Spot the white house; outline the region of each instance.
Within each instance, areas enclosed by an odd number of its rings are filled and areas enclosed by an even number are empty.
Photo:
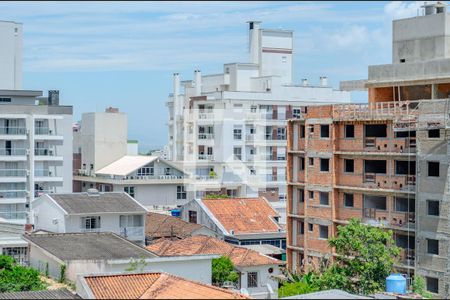
[[[130,240],[141,244],[145,244],[145,222],[147,209],[125,192],[111,192],[103,193],[94,189],[87,192],[79,193],[57,194],[46,194],[36,199],[32,203],[32,213],[34,220],[35,230],[44,230],[56,233],[97,232],[112,232],[120,235]]]
[[[78,275],[97,273],[107,273],[111,272],[122,273],[141,271],[162,271],[207,284],[211,284],[212,260],[218,255],[204,255],[196,257],[161,257],[122,237],[110,232],[100,233],[74,233],[52,234],[25,234],[24,238],[29,244],[30,266],[44,273],[48,273],[51,278],[61,279],[61,272],[65,273],[65,278],[70,281],[75,282]]]

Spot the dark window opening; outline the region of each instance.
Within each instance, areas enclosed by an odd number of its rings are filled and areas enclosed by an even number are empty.
[[[429,160],[428,165],[428,176],[433,177],[439,177],[439,169],[440,163],[438,162],[430,162]]]
[[[414,236],[400,235],[396,234],[398,235],[395,235],[395,240],[396,246],[397,246],[404,249],[415,249],[415,238]]]
[[[320,192],[320,204],[323,205],[329,205],[329,193],[327,192]]]
[[[321,158],[320,161],[320,171],[324,172],[328,172],[329,170],[329,159],[325,159]]]
[[[314,165],[314,158],[309,158],[309,165],[312,166]]]
[[[354,160],[352,159],[344,159],[345,171],[345,172],[349,173],[353,173],[354,171]]]
[[[300,157],[300,169],[301,171],[305,169],[305,159],[304,157]]]
[[[428,215],[433,216],[438,216],[440,215],[439,206],[439,201],[433,200],[427,200],[427,206]]]
[[[345,125],[345,138],[354,138],[354,125]]]
[[[305,234],[304,233],[304,222],[299,221],[301,222],[299,223],[300,227],[300,231],[299,229],[301,235]]]
[[[328,239],[328,226],[319,225],[319,237],[323,239]]]
[[[416,162],[414,161],[395,161],[395,165],[396,175],[415,175],[416,171]]]
[[[365,137],[387,137],[387,128],[386,124],[378,124],[374,125],[365,125]]]
[[[401,138],[416,137],[416,131],[397,131],[399,132],[395,132],[395,137],[397,138]]]
[[[188,211],[189,218],[189,222],[192,223],[197,224],[197,212],[195,211]]]
[[[323,138],[329,138],[329,125],[320,125],[320,137]]]
[[[303,138],[305,137],[305,126],[304,125],[300,125],[300,137]]]
[[[438,294],[439,292],[439,281],[437,278],[427,277],[426,278],[426,288],[428,292],[434,293]]]
[[[314,199],[314,191],[309,191],[309,199]]]
[[[366,173],[373,173],[382,174],[386,174],[386,164],[387,166],[386,160],[364,160],[364,168]]]
[[[354,207],[354,196],[353,194],[345,193],[344,194],[344,207]]]
[[[314,226],[312,223],[308,223],[308,231],[313,232]]]
[[[386,198],[385,196],[365,195],[364,196],[364,208],[373,208],[379,210],[384,210],[384,212],[387,208],[386,202],[387,204]]]
[[[394,204],[394,210],[397,212],[415,212],[415,200],[414,198],[410,199],[402,197],[395,197]]]
[[[428,130],[428,138],[439,138],[440,136],[440,129],[430,129],[432,130]]]
[[[406,59],[402,58],[401,60],[400,58],[400,63],[405,63],[406,61]]]
[[[432,254],[439,255],[439,241],[434,239],[427,239],[427,253]]]
[[[299,194],[299,200],[302,204],[304,201],[305,197],[305,193],[304,189],[300,189],[298,190]]]

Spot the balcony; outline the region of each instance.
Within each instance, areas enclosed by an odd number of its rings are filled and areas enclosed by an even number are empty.
[[[140,226],[142,227],[121,227],[120,230],[120,235],[126,238],[135,237],[143,238],[144,234],[144,227]]]
[[[54,156],[54,154],[53,150],[46,148],[36,148],[35,151],[35,155],[38,156]]]
[[[407,248],[400,248],[399,263],[410,267],[414,267],[415,261],[415,249]]]
[[[55,193],[55,190],[51,189],[46,189],[48,190],[36,190],[34,193],[34,197],[36,198],[41,196],[45,194],[48,194]]]
[[[22,211],[23,212],[0,212],[0,218],[6,219],[9,220],[22,220],[26,219],[27,213]]]
[[[4,198],[13,199],[19,199],[26,198],[27,194],[27,191],[25,190],[0,190],[0,199],[6,199]]]
[[[53,131],[47,127],[36,127],[35,130],[35,135],[53,135]]]
[[[247,134],[245,138],[246,141],[249,142],[253,142],[255,138],[255,134]]]
[[[399,230],[415,231],[415,212],[397,212],[391,211],[381,210],[374,208],[363,208],[363,217],[362,219],[364,223],[369,224],[375,226],[384,227]]]
[[[201,140],[210,140],[214,139],[214,134],[210,133],[199,133],[198,135],[198,139]]]
[[[25,169],[0,169],[0,177],[25,177],[27,173]]]
[[[62,177],[57,177],[56,174],[51,171],[47,169],[35,169],[34,174],[36,183],[37,182],[49,182],[62,181]]]
[[[0,156],[22,156],[26,155],[26,149],[22,148],[0,148]]]
[[[198,156],[198,160],[201,160],[214,161],[214,155],[210,154],[199,154]]]
[[[415,188],[416,182],[416,175],[392,175],[373,173],[364,173],[363,180],[365,187],[372,188],[391,189],[395,190],[408,191],[412,192]]]
[[[286,182],[286,176],[284,175],[276,175],[266,174],[264,178],[263,176],[263,180],[266,180],[268,182]]]
[[[363,152],[386,153],[408,154],[409,153],[414,154],[416,150],[416,137],[404,138],[392,138],[370,137],[364,137],[366,138],[347,139],[343,138],[339,139],[338,138],[337,151],[342,152],[348,153]]]
[[[26,133],[26,127],[0,127],[0,135],[25,135]]]

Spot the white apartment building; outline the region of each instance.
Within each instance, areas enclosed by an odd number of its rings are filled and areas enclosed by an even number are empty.
[[[72,188],[72,107],[59,105],[59,91],[49,91],[49,97],[42,97],[42,91],[18,90],[0,90],[0,220],[4,222],[20,223],[24,224],[30,221],[27,217],[30,201],[44,193],[65,192],[70,192]]]
[[[194,80],[181,81],[178,73],[174,73],[174,89],[167,102],[169,113],[169,131],[168,158],[174,161],[183,163],[184,170],[198,178],[192,187],[196,193],[196,197],[203,197],[207,192],[226,194],[230,196],[245,197],[264,196],[270,201],[284,200],[286,196],[286,119],[299,117],[307,105],[350,102],[349,92],[335,90],[327,84],[327,77],[320,77],[320,85],[310,85],[305,78],[300,85],[293,83],[293,55],[294,51],[293,32],[288,30],[260,29],[260,22],[252,21],[249,25],[250,63],[231,63],[223,65],[223,73],[203,76],[199,70],[194,71]]]
[[[0,71],[0,89],[16,90],[22,88],[22,37],[23,32],[21,23],[0,20]]]

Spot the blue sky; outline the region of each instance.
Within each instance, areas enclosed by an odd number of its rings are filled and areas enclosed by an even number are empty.
[[[247,20],[261,20],[263,28],[280,28],[294,30],[295,55],[294,60],[294,79],[308,78],[312,83],[317,83],[320,76],[328,76],[331,84],[337,89],[340,80],[362,79],[367,78],[367,65],[391,63],[391,23],[393,19],[415,16],[422,2],[237,2],[0,2],[0,20],[11,20],[24,23],[24,89],[60,89],[61,103],[74,105],[74,120],[78,120],[83,112],[100,111],[109,106],[119,107],[121,111],[128,113],[129,123],[129,139],[139,139],[141,151],[162,146],[167,142],[167,124],[168,115],[165,102],[172,88],[172,73],[179,72],[184,80],[192,78],[195,69],[201,69],[203,74],[220,72],[224,62],[248,62]],[[367,100],[365,94],[358,94],[353,100],[359,102]]]

